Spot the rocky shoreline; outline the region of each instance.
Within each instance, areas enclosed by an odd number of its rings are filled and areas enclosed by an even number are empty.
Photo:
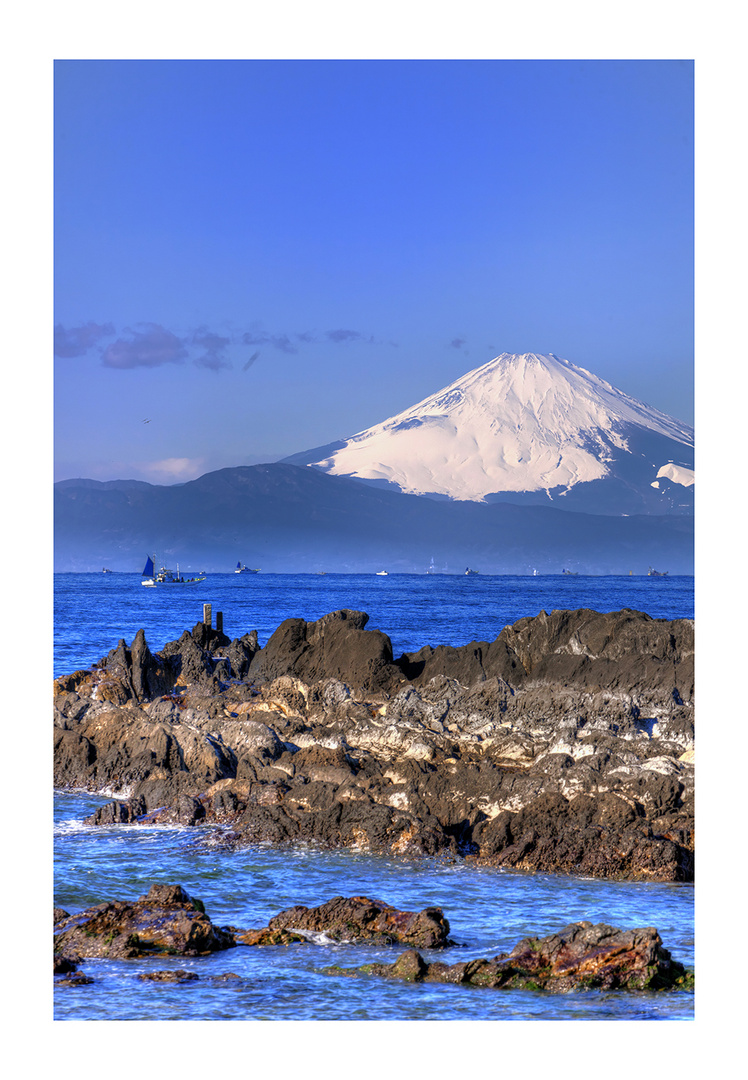
[[[129,647],[123,640],[93,668],[54,681],[54,783],[59,788],[116,795],[88,823],[168,823],[222,827],[212,839],[231,846],[304,842],[398,856],[467,859],[489,866],[639,880],[692,881],[694,873],[694,621],[659,620],[629,609],[605,614],[585,610],[544,612],[505,628],[494,641],[423,649],[394,658],[387,634],[366,628],[368,615],[344,609],[314,622],[286,619],[261,649],[255,631],[233,639],[204,622],[153,653],[140,630]]]

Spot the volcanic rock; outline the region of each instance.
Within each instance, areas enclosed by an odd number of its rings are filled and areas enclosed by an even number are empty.
[[[258,651],[254,632],[231,642],[202,624],[152,654],[141,631],[129,649],[123,642],[92,669],[55,681],[55,782],[58,787],[120,793],[88,819],[93,824],[177,823],[194,827],[222,825],[228,845],[307,842],[398,856],[466,857],[487,865],[538,871],[677,881],[692,881],[694,860],[693,622],[660,620],[629,610],[604,614],[584,609],[550,612],[505,627],[494,642],[422,649],[394,660],[387,635],[366,629],[365,613],[341,610],[312,623],[287,619]]]
[[[440,908],[431,907],[417,913],[398,910],[383,902],[363,897],[337,897],[315,908],[297,906],[283,911],[271,919],[265,930],[249,931],[236,937],[238,942],[251,945],[274,944],[322,935],[326,941],[345,942],[365,941],[376,944],[409,944],[430,949],[443,947],[453,943],[449,939],[449,925]]]
[[[134,902],[115,901],[102,904],[65,918],[55,924],[55,952],[64,956],[73,952],[80,958],[103,957],[128,958],[158,954],[197,956],[228,948],[235,944],[232,936],[214,925],[204,911],[201,901],[193,899],[180,885],[153,885],[147,895]]]
[[[260,681],[270,681],[282,675],[292,675],[308,683],[324,678],[338,679],[358,690],[369,691],[385,690],[401,681],[402,673],[394,663],[390,639],[378,630],[365,631],[368,614],[345,609],[333,612],[312,623],[299,619],[287,619],[279,626],[266,645],[253,659],[249,671],[250,677]]]
[[[452,965],[437,962],[427,963],[415,949],[405,951],[394,964],[371,963],[356,969],[329,967],[326,972],[332,975],[373,975],[409,982],[439,982],[495,989],[534,990],[561,992],[584,989],[617,990],[656,990],[693,987],[693,976],[664,949],[656,928],[645,928],[626,931],[603,924],[577,922],[546,938],[524,938],[508,954],[502,953],[491,959],[475,959]]]

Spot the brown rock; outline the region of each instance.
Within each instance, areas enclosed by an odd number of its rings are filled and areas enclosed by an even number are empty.
[[[363,897],[337,897],[315,908],[299,906],[284,910],[272,919],[264,930],[247,931],[236,939],[247,945],[287,944],[313,934],[323,934],[326,938],[341,942],[367,941],[379,944],[404,943],[426,948],[440,948],[449,944],[449,925],[440,908],[431,907],[419,912],[401,911],[383,902]]]
[[[694,977],[665,950],[655,928],[646,928],[625,931],[605,924],[574,923],[548,938],[525,938],[508,954],[501,954],[491,959],[478,959],[453,965],[436,962],[429,964],[414,950],[409,950],[393,964],[370,964],[357,969],[329,968],[328,974],[365,974],[416,982],[422,981],[456,983],[494,989],[532,989],[561,992],[583,989],[622,990],[658,990],[678,986],[691,989]]]
[[[181,886],[154,885],[147,895],[132,903],[116,901],[96,906],[62,920],[55,927],[55,952],[65,955],[75,951],[80,958],[101,957],[126,958],[164,953],[175,955],[201,955],[231,947],[234,943],[232,936],[213,925],[205,913],[201,902],[190,897]]]

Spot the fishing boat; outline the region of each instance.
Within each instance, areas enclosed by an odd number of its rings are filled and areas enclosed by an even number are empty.
[[[468,567],[465,571],[465,576],[477,575],[479,572],[476,570],[472,569]]]
[[[574,576],[578,576],[578,572],[569,570],[570,569],[563,569],[562,572],[563,575]]]
[[[388,576],[388,572],[386,570],[383,570],[376,572],[376,576]]]
[[[148,555],[142,575],[144,579],[140,582],[144,586],[151,587],[175,585],[185,585],[196,584],[206,579],[202,577],[185,578],[180,573],[178,563],[176,573],[163,566],[156,573],[154,557]]]
[[[648,571],[648,576],[655,577],[664,577],[669,575],[669,571],[661,572],[654,569],[651,566]]]
[[[109,574],[113,572],[111,569],[104,567],[103,569],[102,567],[102,572],[106,574]]]
[[[259,568],[254,569],[250,568],[238,561],[234,572],[238,574],[241,573],[259,573]]]

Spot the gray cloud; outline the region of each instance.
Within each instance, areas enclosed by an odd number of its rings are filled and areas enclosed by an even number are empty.
[[[223,337],[209,330],[204,326],[193,332],[192,343],[199,346],[205,350],[204,355],[197,358],[194,362],[197,366],[202,366],[215,371],[232,366],[225,356],[226,349],[231,343],[229,338]]]
[[[188,354],[182,340],[176,337],[172,332],[157,324],[142,324],[143,329],[134,329],[126,328],[125,333],[132,335],[131,340],[119,339],[104,349],[102,355],[102,365],[119,369],[130,369],[138,367],[154,368],[169,363],[182,363]]]
[[[375,339],[373,335],[367,335],[359,331],[340,328],[325,331],[321,334],[316,331],[309,330],[293,333],[293,340],[302,344],[318,344],[326,341],[341,344],[360,342],[375,344]],[[245,333],[242,338],[243,344],[256,345],[270,344],[275,348],[288,353],[297,353],[298,349],[293,343],[292,338],[286,334],[270,334],[264,331],[252,330]]]
[[[299,351],[292,343],[288,335],[271,335],[264,332],[259,332],[249,331],[244,333],[242,340],[243,344],[254,345],[259,345],[268,344],[281,351],[287,353],[295,354]]]
[[[327,339],[336,343],[346,343],[356,341],[366,341],[374,344],[373,336],[366,337],[365,335],[358,331],[343,329],[328,330],[325,335]]]
[[[122,335],[105,347],[100,347],[101,340],[116,333],[114,325],[90,323],[69,330],[60,324],[55,326],[55,355],[61,357],[81,356],[98,344],[102,365],[121,370],[141,367],[152,368],[170,364],[182,364],[191,354],[194,364],[218,372],[233,366],[227,354],[232,345],[268,346],[287,354],[297,354],[302,346],[329,343],[340,345],[360,343],[383,344],[372,336],[356,330],[341,328],[324,331],[308,330],[291,334],[266,332],[256,323],[248,330],[237,335],[223,336],[203,325],[180,336],[159,324],[143,323],[123,329]],[[261,352],[257,349],[243,365],[242,370],[246,371],[256,362]],[[396,346],[397,342],[391,341],[385,344]]]
[[[89,322],[83,326],[67,329],[59,323],[54,326],[54,355],[63,358],[77,357],[85,354],[103,338],[114,334],[114,327],[111,323],[99,324]]]

